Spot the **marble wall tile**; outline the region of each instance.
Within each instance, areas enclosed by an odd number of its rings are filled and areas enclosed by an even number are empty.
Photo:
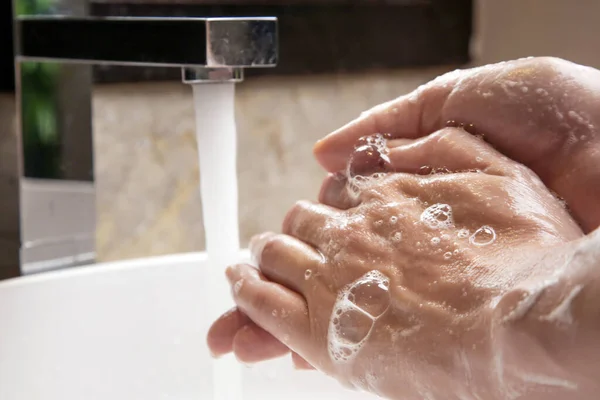
[[[98,197],[98,254],[102,261],[200,250],[205,247],[198,182],[198,165],[191,88],[179,83],[142,84],[97,86],[94,91],[93,107],[94,115],[96,169]],[[443,72],[444,68],[425,70],[348,75],[289,78],[255,78],[238,85],[236,96],[236,114],[238,131],[239,213],[242,244],[246,245],[252,234],[267,230],[278,231],[286,211],[299,199],[315,199],[324,173],[312,157],[312,146],[316,140],[354,118],[370,107],[403,94]]]

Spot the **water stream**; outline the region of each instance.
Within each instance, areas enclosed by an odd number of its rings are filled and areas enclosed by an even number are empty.
[[[212,301],[205,306],[210,308],[208,314],[215,319],[223,310],[220,306],[231,301],[229,297],[230,292],[224,276],[224,267],[239,261],[240,248],[239,239],[237,175],[236,168],[236,131],[234,113],[234,83],[212,83],[210,84],[198,84],[193,86],[200,174],[200,189],[206,241],[206,250],[208,257],[208,264],[212,270],[207,276],[211,276],[210,291],[206,297]],[[213,400],[242,400],[241,366],[231,355],[215,361],[213,373]]]

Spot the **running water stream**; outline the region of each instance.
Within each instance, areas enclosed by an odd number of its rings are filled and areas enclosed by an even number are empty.
[[[230,292],[224,274],[225,267],[239,261],[240,247],[239,240],[237,174],[236,169],[236,130],[234,114],[234,83],[207,83],[193,86],[200,174],[200,189],[206,241],[206,250],[208,257],[208,264],[212,270],[207,274],[211,280],[209,286],[210,292],[205,295],[212,301],[205,305],[210,308],[208,315],[215,319],[223,310],[219,306],[231,301],[229,297]],[[214,361],[213,372],[213,400],[242,400],[241,367],[233,357],[225,357]]]

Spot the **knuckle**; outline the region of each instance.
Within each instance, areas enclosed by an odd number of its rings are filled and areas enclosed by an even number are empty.
[[[534,71],[536,78],[539,82],[556,82],[557,79],[564,79],[564,76],[569,76],[573,64],[567,60],[557,57],[541,57],[527,60],[519,66],[527,71]]]
[[[283,221],[282,228],[283,232],[287,234],[292,233],[296,224],[297,224],[298,217],[302,212],[304,208],[303,205],[303,201],[297,201],[288,211],[285,216]]]
[[[312,204],[310,201],[300,200],[295,203],[287,213],[283,221],[282,230],[284,234],[293,235],[303,228],[305,222],[302,216],[311,208]]]
[[[459,128],[447,127],[441,129],[430,135],[427,141],[431,149],[442,150],[453,144],[456,140],[458,134]]]
[[[261,255],[261,265],[273,263],[278,257],[281,252],[282,243],[281,242],[281,238],[278,234],[266,240],[263,247]]]
[[[555,73],[565,68],[571,63],[566,60],[558,57],[549,56],[542,57],[535,59],[537,60],[536,64],[539,70],[548,72]]]
[[[252,291],[252,296],[250,301],[252,308],[260,313],[269,311],[273,307],[271,303],[270,299],[268,295],[265,291],[258,290],[256,291]]]

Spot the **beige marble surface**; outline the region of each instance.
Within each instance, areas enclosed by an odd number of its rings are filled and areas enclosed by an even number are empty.
[[[201,250],[204,246],[200,198],[198,191],[198,166],[191,88],[177,82],[148,84],[99,86],[95,88],[93,101],[98,202],[98,253],[102,261]],[[278,231],[283,217],[293,203],[301,198],[315,199],[324,173],[312,158],[312,146],[317,139],[357,116],[367,108],[407,92],[436,76],[445,69],[331,76],[276,78],[255,78],[237,86],[236,113],[238,132],[239,211],[242,245],[246,244],[251,235],[266,230]]]
[[[100,259],[109,260],[198,250],[204,247],[200,206],[191,89],[179,83],[158,84],[99,86],[94,91],[94,113],[96,172],[98,187],[98,248]],[[403,94],[442,72],[443,69],[331,76],[253,79],[238,86],[236,102],[240,152],[238,166],[240,181],[240,225],[243,244],[252,234],[265,230],[277,230],[286,211],[298,198],[315,198],[323,173],[312,159],[311,149],[315,140],[353,118],[368,107]],[[598,67],[600,63],[598,54],[589,38],[596,36],[600,26],[593,17],[600,4],[595,0],[581,0],[581,7],[573,7],[570,0],[476,0],[474,15],[475,29],[472,52],[478,64],[533,55],[555,55]],[[0,193],[15,182],[7,178],[15,164],[14,96],[0,94]],[[9,212],[16,202],[0,195],[0,225],[14,224],[15,212]]]

